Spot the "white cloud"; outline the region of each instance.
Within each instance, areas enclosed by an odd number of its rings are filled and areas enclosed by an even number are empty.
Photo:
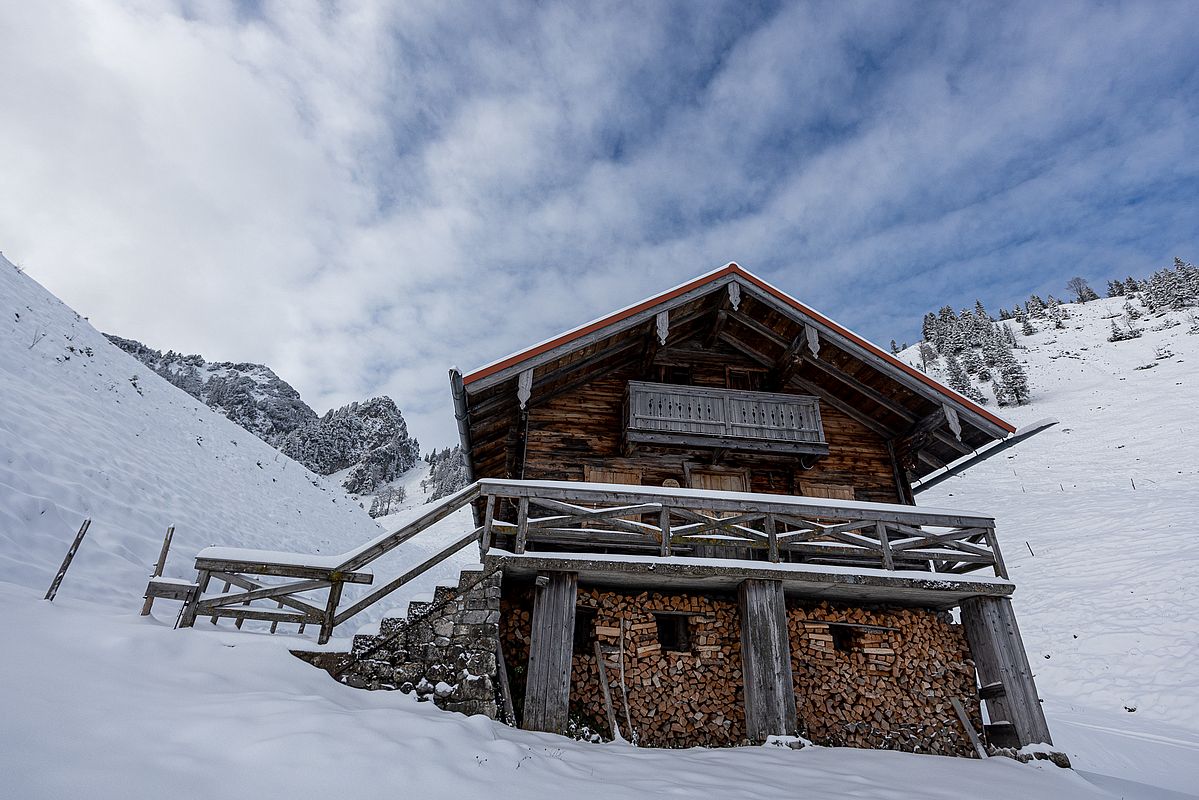
[[[391,393],[429,446],[454,439],[445,372],[452,363],[467,369],[728,260],[736,260],[878,339],[913,337],[920,313],[943,302],[1009,304],[1029,290],[1054,291],[1070,273],[1143,272],[1178,248],[1195,247],[1197,57],[1187,36],[1196,13],[1190,5],[968,7],[954,4],[917,18],[896,7],[801,4],[755,18],[737,3],[724,8],[653,5],[354,3],[335,9],[288,3],[78,2],[6,4],[0,15],[0,248],[104,329],[213,358],[266,361],[320,409],[375,393]]]

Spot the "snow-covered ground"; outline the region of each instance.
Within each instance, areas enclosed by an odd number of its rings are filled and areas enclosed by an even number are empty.
[[[1178,356],[1150,370],[1127,372],[1153,349],[1151,338],[1108,346],[1093,336],[1047,345],[1039,334],[1029,355],[1036,404],[1009,415],[1017,421],[1054,413],[1063,425],[919,498],[928,505],[994,510],[1018,586],[1017,605],[1058,744],[1069,752],[1079,771],[999,759],[983,761],[827,748],[658,751],[622,745],[590,745],[439,711],[400,693],[354,691],[287,654],[296,638],[235,630],[227,623],[172,631],[177,604],[161,601],[149,619],[137,616],[141,590],[167,524],[178,528],[168,574],[189,578],[190,555],[210,544],[330,554],[349,549],[383,530],[353,500],[151,373],[7,263],[0,263],[0,605],[0,720],[0,797],[331,796],[441,798],[647,797],[656,796],[879,798],[1179,798],[1199,787],[1195,687],[1186,680],[1195,652],[1196,601],[1183,593],[1196,551],[1186,514],[1198,507],[1193,439],[1186,413],[1196,396],[1186,370],[1197,338],[1175,335]],[[40,600],[81,518],[95,522],[54,604]],[[395,557],[411,564],[470,525],[469,514],[458,514]],[[391,529],[421,511],[420,469],[403,477],[409,497],[400,512],[379,522]],[[1138,396],[1161,404],[1133,418]],[[1048,358],[1070,346],[1085,360]],[[1090,324],[1081,312],[1070,324]]]

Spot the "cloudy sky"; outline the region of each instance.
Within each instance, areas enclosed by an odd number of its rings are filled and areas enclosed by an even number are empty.
[[[338,4],[60,0],[0,3],[0,251],[103,329],[212,359],[266,362],[319,410],[381,392],[394,396],[426,446],[454,441],[446,369],[470,368],[732,260],[881,343],[916,338],[922,312],[944,303],[1008,305],[1032,291],[1062,293],[1070,275],[1104,280],[1199,257],[1199,3],[748,3],[358,2]]]

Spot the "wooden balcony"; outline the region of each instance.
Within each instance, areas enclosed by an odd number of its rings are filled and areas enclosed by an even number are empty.
[[[486,561],[508,562],[507,571],[572,570],[618,586],[684,585],[728,588],[749,577],[780,579],[796,595],[919,603],[946,608],[966,597],[1011,593],[992,518],[981,515],[911,506],[776,495],[550,481],[479,480],[486,508],[479,542]],[[978,570],[993,571],[995,577],[972,576]]]
[[[639,443],[720,448],[727,450],[822,455],[829,453],[820,418],[818,399],[811,396],[629,381],[626,398],[627,420],[625,435],[627,443]]]

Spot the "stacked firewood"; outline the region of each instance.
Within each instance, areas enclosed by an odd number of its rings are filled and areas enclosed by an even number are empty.
[[[788,603],[788,621],[800,727],[807,737],[820,744],[891,749],[915,752],[968,755],[972,745],[950,702],[953,696],[961,699],[978,730],[981,726],[974,668],[962,627],[951,624],[944,613],[921,609],[892,608],[872,609],[836,605]]]
[[[734,599],[644,592],[633,594],[582,587],[578,598],[579,614],[595,609],[593,633],[585,647],[576,647],[572,663],[571,716],[577,725],[608,738],[611,732],[594,651],[594,641],[600,642],[613,710],[622,734],[645,745],[658,747],[725,746],[744,742],[745,736],[737,604]],[[523,665],[527,658],[532,602],[514,597],[503,613],[504,650],[510,665]],[[654,611],[685,616],[686,650],[663,650]],[[514,694],[523,695],[523,670],[512,669]]]

